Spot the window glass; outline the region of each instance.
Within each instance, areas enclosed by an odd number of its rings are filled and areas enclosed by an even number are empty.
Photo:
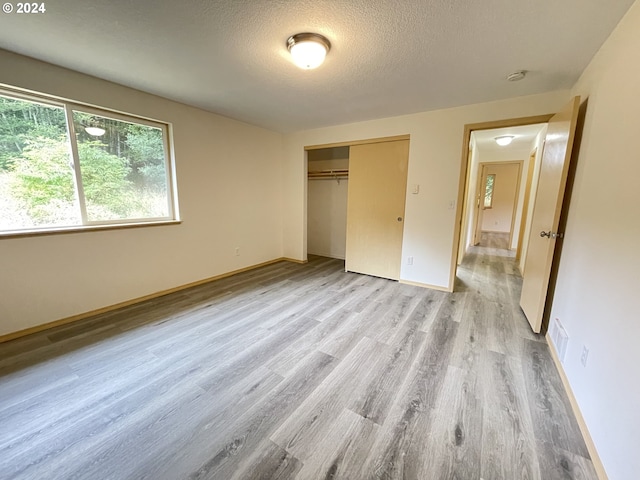
[[[6,91],[0,94],[0,233],[10,233],[33,230],[54,230],[67,227],[161,221],[176,219],[173,204],[167,134],[167,125],[119,114],[109,114],[93,108],[78,107],[74,104]]]
[[[168,181],[162,130],[155,127],[113,119],[74,110],[73,114],[82,183],[86,205],[87,218],[89,222],[123,219],[162,218],[169,216],[169,205],[167,201]]]
[[[492,201],[495,182],[495,174],[488,174],[486,178],[485,190],[484,201],[484,208],[492,208]]]
[[[81,224],[81,219],[74,176],[74,166],[67,133],[65,110],[62,106],[55,106],[0,96],[0,230],[16,230],[59,225],[73,226]]]

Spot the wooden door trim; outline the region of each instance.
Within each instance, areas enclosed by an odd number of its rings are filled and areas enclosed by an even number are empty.
[[[521,217],[519,236],[516,251],[516,256],[515,258],[518,263],[521,258],[525,228],[528,217],[528,212],[530,201],[531,191],[535,169],[536,158],[538,154],[538,149],[536,146],[530,154],[527,175],[525,186],[525,195],[523,199],[523,209]],[[521,271],[521,275],[525,272]]]
[[[350,146],[369,144],[389,142],[397,141],[402,140],[410,140],[410,134],[406,134],[404,135],[392,136],[348,141],[325,144],[305,146],[304,149],[306,151],[330,148]]]
[[[518,202],[522,180],[522,172],[524,163],[521,159],[521,161],[514,162],[518,164],[518,170],[516,188],[513,208],[512,213],[512,218],[510,230],[510,235],[508,247],[508,250],[512,250],[511,245],[513,241],[513,238],[515,226],[515,221],[517,212]]]
[[[468,166],[467,156],[470,145],[470,137],[472,132],[476,130],[482,130],[529,125],[540,123],[547,123],[554,114],[545,114],[543,115],[531,116],[476,123],[464,125],[461,159],[461,165],[458,186],[458,191],[456,213],[454,225],[454,239],[453,237],[448,291],[453,292],[454,288],[458,256],[459,244],[461,235],[462,207],[466,193],[465,184],[470,173]]]
[[[465,256],[467,247],[466,243],[466,239],[461,239],[461,242],[459,242],[458,250],[458,254],[457,265],[460,265]],[[466,218],[468,214],[469,207],[465,201],[462,206],[462,222],[464,223]],[[467,159],[467,163],[470,164],[472,160],[473,154],[473,147],[469,146],[468,154]],[[465,181],[465,192],[469,190],[470,177],[467,177]],[[473,225],[472,221],[472,225],[467,226],[467,228],[471,228]],[[468,229],[465,234],[468,238]]]
[[[473,221],[473,244],[474,246],[479,244],[481,235],[479,234],[481,230],[484,209],[483,204],[482,188],[485,175],[485,171],[486,163],[478,163],[478,176],[476,188],[476,197],[474,200],[474,204],[476,212]],[[485,194],[486,192],[486,183],[485,185]]]

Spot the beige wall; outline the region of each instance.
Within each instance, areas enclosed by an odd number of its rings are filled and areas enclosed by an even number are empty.
[[[450,275],[459,182],[464,124],[550,113],[562,107],[569,99],[569,91],[559,91],[546,94],[515,98],[508,100],[461,107],[304,131],[285,135],[283,182],[283,227],[285,256],[298,259],[306,259],[307,206],[305,146],[409,134],[411,138],[409,160],[408,185],[420,184],[420,194],[407,193],[406,202],[401,279],[448,289],[453,280]],[[414,256],[414,265],[406,265],[407,256]]]
[[[0,335],[114,304],[282,256],[281,190],[283,178],[281,171],[282,135],[114,84],[0,50],[0,83],[12,85],[169,122],[173,125],[180,211],[184,223],[178,225],[7,239],[0,239]],[[240,256],[234,256],[234,247],[240,247]]]
[[[587,112],[559,273],[551,316],[562,321],[569,336],[564,368],[610,479],[615,480],[637,480],[640,470],[640,375],[638,371],[638,355],[640,340],[640,315],[638,307],[638,293],[640,265],[640,149],[638,143],[640,127],[640,3],[636,2],[590,64],[572,92],[588,98]],[[579,363],[584,344],[590,349],[587,367]]]
[[[482,216],[482,231],[493,232],[510,233],[516,205],[521,169],[519,164],[510,163],[506,164],[490,164],[486,165],[485,174],[491,174],[495,175],[495,182],[491,208],[484,209]]]

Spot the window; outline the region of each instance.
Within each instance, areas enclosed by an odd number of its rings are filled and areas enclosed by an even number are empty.
[[[486,178],[485,188],[484,203],[484,208],[487,209],[492,207],[492,203],[495,181],[495,174],[488,174]]]
[[[158,222],[175,220],[172,178],[169,157],[168,128],[166,124],[104,111],[71,103],[29,96],[0,90],[0,234],[6,234],[39,231],[51,231],[102,225],[116,225]]]

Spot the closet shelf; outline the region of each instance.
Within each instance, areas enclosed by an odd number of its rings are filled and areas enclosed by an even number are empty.
[[[326,178],[335,179],[344,178],[348,178],[349,169],[335,169],[333,170],[309,171],[308,176],[309,179],[319,179]]]

